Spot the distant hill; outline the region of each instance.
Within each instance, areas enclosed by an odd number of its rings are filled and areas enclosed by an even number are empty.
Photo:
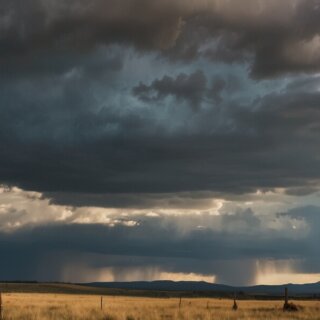
[[[104,294],[113,293],[114,290],[109,289],[105,288],[100,288],[64,283],[51,283],[29,282],[18,281],[10,282],[0,282],[0,292],[5,293],[43,293],[66,294]],[[116,291],[121,291],[120,289]]]
[[[94,287],[100,287],[117,289],[138,290],[149,290],[172,291],[206,291],[229,292],[233,292],[234,288],[230,286],[225,285],[213,284],[205,282],[179,281],[181,282],[167,281],[155,281],[151,282],[143,281],[136,282],[101,282],[87,283],[83,285]]]
[[[183,281],[179,282],[167,281],[156,281],[150,282],[140,281],[138,282],[98,282],[82,284],[82,285],[99,288],[134,290],[166,291],[183,291],[185,292],[190,291],[205,292],[228,293],[238,292],[249,295],[257,295],[278,296],[283,295],[284,288],[288,287],[290,295],[294,296],[305,296],[320,295],[320,282],[311,284],[303,284],[299,285],[295,284],[277,285],[263,285],[244,287],[234,287],[225,285],[208,283],[206,282],[197,282]]]
[[[163,297],[177,297],[181,296],[192,297],[219,297],[232,298],[235,292],[239,299],[248,299],[252,298],[263,299],[269,299],[282,297],[284,293],[284,288],[288,287],[290,296],[298,298],[320,298],[320,283],[298,285],[292,284],[273,286],[275,285],[263,285],[247,287],[234,287],[225,285],[202,282],[191,282],[187,281],[177,282],[170,281],[138,282],[98,282],[81,284],[63,283],[55,283],[25,282],[21,281],[11,282],[0,282],[0,292],[7,293],[12,292],[35,293],[50,293],[108,295]]]
[[[301,285],[296,284],[274,285],[263,285],[248,287],[243,288],[244,291],[251,294],[258,293],[256,294],[261,294],[265,293],[266,294],[279,295],[283,294],[285,287],[287,287],[291,295],[320,295],[320,282],[316,282],[318,283],[306,284],[299,284]]]

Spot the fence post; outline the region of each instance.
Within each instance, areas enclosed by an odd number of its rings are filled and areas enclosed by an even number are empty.
[[[285,305],[288,305],[289,301],[288,294],[288,289],[286,286],[285,291]]]
[[[3,320],[3,313],[2,310],[3,312],[2,299],[2,294],[0,291],[0,320]]]
[[[182,299],[180,295],[179,306],[179,310],[181,307]]]
[[[101,295],[100,307],[101,305],[101,310],[103,310],[103,297]],[[0,318],[0,320],[1,320],[1,319]]]
[[[238,306],[236,300],[236,293],[234,293],[234,303],[232,308],[235,312],[238,308]]]

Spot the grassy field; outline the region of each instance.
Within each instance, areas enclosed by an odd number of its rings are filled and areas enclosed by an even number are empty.
[[[320,320],[320,301],[299,301],[295,303],[303,307],[303,310],[295,313],[284,313],[282,310],[283,301],[238,301],[239,311],[232,311],[233,300],[196,298],[194,299],[183,299],[180,310],[179,309],[179,299],[173,298],[168,299],[112,296],[103,296],[103,310],[101,310],[100,301],[100,296],[90,295],[77,295],[57,294],[49,293],[45,294],[33,293],[7,293],[2,295],[3,303],[3,312],[4,320],[13,320],[17,319],[30,320],[70,320],[72,319],[87,320],[179,320],[187,319],[189,320],[235,320],[244,319],[248,320],[261,319],[306,319],[304,320],[316,319]]]

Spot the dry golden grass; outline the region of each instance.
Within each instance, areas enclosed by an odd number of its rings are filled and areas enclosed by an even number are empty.
[[[300,301],[296,302],[299,306],[303,306],[303,310],[296,313],[286,313],[282,311],[283,302],[279,301],[238,301],[239,311],[231,311],[233,301],[229,300],[209,299],[183,299],[181,308],[179,311],[179,299],[165,299],[105,296],[103,299],[103,311],[100,310],[100,296],[83,295],[46,294],[16,293],[10,294],[8,293],[3,295],[4,309],[4,320],[11,320],[21,319],[26,320],[71,320],[75,319],[84,320],[184,320],[237,320],[244,319],[248,320],[265,319],[289,319],[320,320],[320,301]]]

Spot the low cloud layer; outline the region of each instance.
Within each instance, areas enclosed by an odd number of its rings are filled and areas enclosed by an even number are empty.
[[[0,248],[3,259],[0,269],[3,278],[11,280],[24,279],[76,281],[117,280],[149,280],[160,279],[166,274],[174,279],[176,275],[188,280],[188,275],[230,284],[254,284],[265,271],[268,276],[268,270],[305,274],[320,274],[320,262],[318,258],[319,226],[319,207],[311,205],[297,208],[294,203],[299,197],[286,196],[293,201],[293,209],[288,209],[287,201],[279,194],[252,195],[251,201],[222,201],[203,204],[203,209],[117,209],[90,207],[81,208],[53,205],[39,194],[16,189],[2,188],[0,214]],[[312,203],[310,196],[303,199],[307,203]],[[283,202],[282,207],[277,204],[281,198]]]
[[[63,279],[65,270],[69,267],[79,264],[79,276],[81,272],[79,261],[82,261],[82,268],[87,268],[92,270],[113,269],[118,280],[127,279],[121,276],[121,270],[125,273],[132,269],[141,270],[141,278],[145,279],[144,270],[153,269],[159,272],[184,273],[195,273],[215,277],[218,282],[243,284],[254,283],[258,273],[257,262],[284,260],[291,261],[292,272],[320,273],[316,244],[319,239],[316,231],[319,226],[319,219],[312,221],[312,211],[319,215],[319,208],[300,208],[298,218],[292,217],[290,213],[276,217],[260,217],[249,211],[239,212],[231,215],[217,216],[205,215],[191,218],[163,216],[156,217],[136,216],[130,218],[140,221],[135,225],[121,225],[69,224],[56,223],[52,225],[21,229],[13,233],[1,233],[1,250],[4,263],[1,264],[1,275],[12,280],[17,278],[50,280]],[[45,273],[41,268],[51,260],[56,262],[50,267],[46,267]],[[29,262],[22,263],[27,255]],[[72,276],[78,275],[76,268]],[[83,257],[90,258],[88,263]],[[14,264],[16,268],[7,268]],[[233,273],[236,267],[237,273]]]

